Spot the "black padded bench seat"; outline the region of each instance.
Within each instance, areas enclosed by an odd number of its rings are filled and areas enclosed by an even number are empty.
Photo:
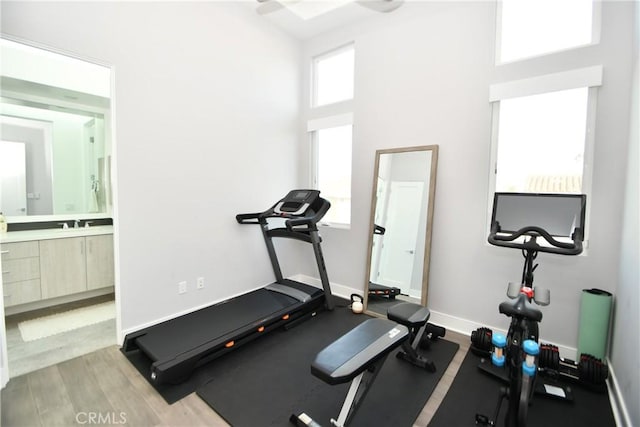
[[[410,334],[407,327],[386,319],[378,318],[373,318],[363,322],[319,352],[311,366],[311,373],[329,384],[334,385],[351,381],[350,387],[337,419],[332,419],[331,424],[336,427],[346,427],[356,413],[368,391],[381,369],[389,353],[401,345],[408,339]],[[320,427],[307,413],[302,412],[297,414],[292,414],[289,421],[294,425],[300,427]]]
[[[388,319],[405,326],[409,329],[410,333],[409,339],[402,344],[402,349],[396,356],[417,366],[426,369],[431,372],[434,372],[436,368],[433,362],[418,353],[417,348],[423,343],[427,344],[429,342],[423,340],[426,336],[430,312],[428,308],[411,302],[401,302],[389,308],[387,314]],[[433,336],[444,335],[444,332],[438,332]],[[443,328],[437,328],[430,332],[434,332]]]
[[[411,328],[423,326],[429,320],[430,312],[428,308],[414,303],[404,302],[403,303],[399,303],[389,308],[387,314],[388,319],[396,322]]]
[[[374,318],[365,321],[319,352],[311,366],[311,371],[313,375],[332,385],[348,382],[367,369],[373,363],[387,356],[387,354],[402,344],[409,336],[409,332],[406,327],[386,319]]]

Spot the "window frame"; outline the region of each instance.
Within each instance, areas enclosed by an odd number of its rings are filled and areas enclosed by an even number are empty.
[[[502,40],[503,36],[502,32],[503,24],[503,1],[497,1],[496,12],[495,57],[495,65],[502,65],[515,63],[562,53],[576,49],[596,45],[600,43],[601,36],[602,8],[602,1],[592,0],[592,18],[591,41],[587,43],[540,53],[532,55],[504,61],[502,59]]]
[[[585,249],[584,255],[588,246],[590,223],[590,212],[592,192],[595,138],[596,113],[598,89],[602,82],[602,65],[527,79],[491,85],[490,90],[491,119],[490,157],[489,180],[489,191],[487,205],[486,230],[490,230],[490,220],[493,207],[493,196],[496,191],[498,140],[498,135],[500,115],[500,101],[511,98],[515,98],[585,87],[588,89],[584,154],[581,194],[587,194],[587,204],[585,216],[585,228],[583,245]]]
[[[328,106],[337,104],[352,100],[355,96],[355,70],[353,75],[354,83],[354,94],[352,94],[351,98],[347,98],[330,103],[324,104],[317,104],[318,94],[318,81],[319,75],[317,67],[318,63],[323,60],[339,55],[349,50],[354,51],[354,71],[355,69],[355,44],[353,41],[311,57],[311,69],[310,102],[310,106],[312,109],[319,108],[324,108]]]

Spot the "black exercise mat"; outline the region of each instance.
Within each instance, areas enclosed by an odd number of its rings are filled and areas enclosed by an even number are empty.
[[[498,400],[499,388],[503,383],[478,369],[480,358],[469,352],[466,356],[445,398],[430,423],[428,427],[475,426],[475,414],[479,413],[492,417]],[[596,426],[600,427],[615,426],[615,422],[607,393],[596,393],[585,389],[576,384],[566,384],[571,387],[574,397],[574,402],[569,402],[552,399],[536,395],[529,409],[527,421],[527,427],[544,427],[557,426],[561,427],[580,426]],[[498,426],[503,426],[507,402],[503,401],[500,414],[496,420]]]
[[[139,350],[123,353],[132,364],[141,374],[156,390],[165,400],[167,403],[172,404],[192,393],[212,379],[211,369],[220,360],[231,358],[230,363],[234,363],[234,355],[242,351],[247,347],[251,348],[259,344],[261,341],[270,339],[272,335],[286,334],[288,331],[278,330],[274,330],[268,334],[233,351],[211,362],[196,369],[188,379],[178,384],[162,384],[158,385],[150,380],[150,366],[151,362],[147,356]],[[349,302],[340,298],[333,298],[336,305],[336,311],[348,306]],[[352,320],[358,322],[350,324],[353,326],[367,318],[366,317],[352,315]],[[302,327],[309,322],[313,322],[314,318],[306,321],[294,328]],[[250,352],[257,350],[247,349]]]
[[[293,413],[305,412],[321,424],[328,424],[330,417],[337,418],[349,384],[330,386],[310,374],[310,364],[318,352],[339,337],[369,317],[364,315],[355,315],[345,308],[339,308],[331,312],[325,312],[289,331],[272,335],[236,351],[233,357],[218,360],[210,370],[212,380],[197,390],[198,395],[229,423],[235,427],[274,426],[289,426],[288,418]],[[411,426],[419,414],[459,346],[448,341],[440,340],[434,343],[426,354],[436,363],[437,373],[431,373],[395,358],[394,353],[389,356],[352,424],[358,426]]]

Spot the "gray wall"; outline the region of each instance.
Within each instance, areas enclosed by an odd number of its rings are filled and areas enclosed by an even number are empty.
[[[640,329],[640,311],[638,307],[640,300],[640,274],[639,211],[640,177],[639,173],[640,117],[640,62],[639,58],[640,44],[640,8],[636,4],[634,48],[631,54],[634,59],[634,69],[628,145],[629,149],[626,165],[626,182],[625,186],[623,216],[620,228],[622,232],[620,238],[621,247],[619,262],[619,277],[616,292],[616,302],[613,329],[613,334],[610,358],[618,379],[620,391],[625,398],[629,412],[629,426],[640,426],[640,384],[636,375],[640,370],[640,360],[636,355],[640,354],[640,346],[638,338]]]
[[[507,281],[520,280],[522,257],[518,252],[490,246],[486,243],[489,194],[491,115],[488,93],[490,84],[599,64],[604,65],[604,82],[598,91],[593,174],[593,194],[589,201],[591,220],[589,250],[585,256],[569,257],[541,254],[535,282],[552,290],[552,304],[543,308],[542,338],[570,350],[576,348],[581,289],[595,287],[616,292],[621,231],[620,226],[625,181],[624,168],[619,167],[627,159],[631,70],[632,16],[633,4],[629,2],[603,2],[601,43],[564,54],[557,54],[503,66],[494,66],[495,3],[488,2],[449,3],[420,2],[406,4],[395,12],[376,21],[323,35],[305,43],[305,56],[309,58],[334,46],[355,40],[356,58],[352,192],[353,196],[352,225],[349,230],[333,229],[324,231],[328,266],[331,280],[360,291],[364,284],[375,149],[438,143],[440,147],[435,206],[429,296],[429,305],[435,315],[452,328],[467,331],[479,325],[506,329],[508,322],[498,313],[497,304],[504,299]]]
[[[624,254],[639,237],[630,225],[630,242],[620,243],[627,230],[621,226],[626,205],[628,222],[637,221],[637,189],[624,190],[628,178],[624,170],[630,153],[637,183],[637,151],[631,151],[629,133],[629,111],[632,75],[633,2],[602,2],[602,27],[600,44],[502,66],[494,66],[495,2],[448,3],[406,3],[401,9],[374,22],[319,36],[304,44],[304,55],[308,58],[334,47],[355,40],[356,58],[356,82],[354,103],[338,108],[352,108],[354,113],[353,194],[352,225],[349,230],[327,229],[324,234],[330,280],[357,291],[363,289],[367,275],[365,269],[375,149],[428,144],[440,144],[434,219],[429,297],[433,321],[467,333],[479,326],[506,329],[509,322],[497,312],[497,304],[505,299],[506,282],[520,279],[523,258],[516,252],[486,244],[490,164],[491,110],[488,100],[489,84],[602,64],[605,72],[597,97],[592,194],[588,202],[590,210],[590,240],[587,254],[570,258],[541,253],[535,283],[551,289],[551,306],[543,307],[542,340],[559,345],[566,356],[576,356],[581,289],[596,287],[623,295],[617,298],[616,319],[637,319],[638,305],[637,255],[629,260]],[[638,391],[628,373],[638,371],[637,353],[638,325],[630,320],[624,330],[624,338],[618,337],[612,364],[622,385],[627,408],[638,408]],[[306,117],[314,117],[314,112],[306,109]],[[309,151],[303,151],[301,162],[305,161]]]
[[[300,44],[276,29],[244,5],[215,2],[178,3],[174,2],[2,2],[2,32],[104,62],[113,66],[115,82],[115,114],[116,208],[117,284],[121,306],[121,329],[127,330],[267,284],[274,278],[258,228],[237,225],[234,215],[266,208],[291,188],[298,174],[296,143],[299,118]],[[178,296],[178,281],[188,281],[188,293]],[[195,290],[195,279],[205,277],[205,290]]]
[[[228,3],[42,3],[2,2],[2,30],[6,33],[101,60],[114,65],[115,77],[117,188],[116,218],[119,292],[123,329],[131,328],[241,292],[272,279],[260,235],[253,229],[235,225],[234,214],[266,207],[293,185],[308,185],[308,148],[304,121],[310,114],[303,82],[310,56],[349,41],[356,41],[356,82],[354,108],[353,193],[352,227],[348,230],[324,229],[326,263],[331,281],[361,291],[364,284],[375,149],[430,144],[440,144],[429,297],[431,311],[448,326],[462,330],[478,325],[507,327],[496,306],[504,297],[506,282],[520,278],[521,255],[486,245],[491,119],[487,88],[492,83],[597,64],[604,65],[604,82],[598,93],[591,213],[591,240],[588,255],[571,258],[542,254],[535,281],[552,289],[552,304],[543,310],[542,338],[569,348],[576,346],[580,290],[592,287],[606,289],[630,301],[616,306],[616,326],[638,313],[636,260],[620,257],[637,243],[637,236],[621,245],[623,216],[627,225],[637,219],[637,190],[625,189],[627,156],[634,143],[629,137],[630,122],[632,2],[603,2],[602,41],[599,45],[501,67],[494,66],[495,2],[444,3],[408,2],[394,13],[318,37],[300,45],[253,14]],[[624,354],[623,338],[637,346],[638,332],[630,323],[622,339],[616,329],[612,358],[618,377],[630,376],[638,361]],[[311,257],[296,254],[285,267],[285,274],[303,273],[316,276]],[[628,408],[637,407],[638,386],[625,381],[622,386]],[[177,281],[188,280],[189,293],[177,296]],[[206,290],[194,291],[196,276],[206,276]],[[637,173],[637,159],[629,161],[630,180]]]

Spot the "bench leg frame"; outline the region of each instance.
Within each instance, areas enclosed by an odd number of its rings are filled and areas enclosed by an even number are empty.
[[[354,416],[362,403],[371,386],[375,380],[387,357],[386,355],[374,363],[366,370],[361,373],[352,380],[348,391],[337,419],[331,419],[331,425],[335,427],[343,427],[348,426]],[[321,426],[304,412],[298,415],[292,414],[290,418],[290,422],[295,425],[301,427],[317,427]]]

